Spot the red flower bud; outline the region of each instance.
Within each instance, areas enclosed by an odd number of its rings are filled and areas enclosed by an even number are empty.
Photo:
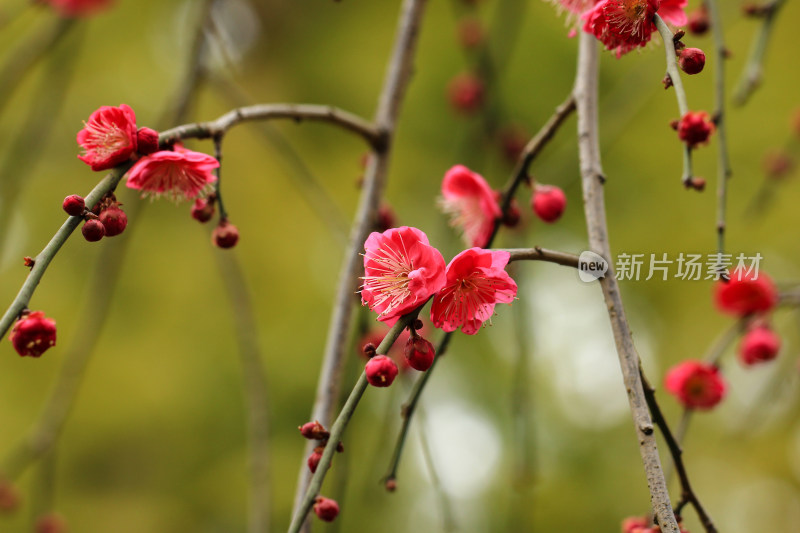
[[[212,240],[213,244],[222,249],[228,249],[234,247],[237,243],[239,239],[239,232],[235,225],[232,224],[226,220],[222,220],[214,230],[212,234]]]
[[[102,211],[99,216],[100,221],[104,227],[106,237],[112,237],[121,234],[125,229],[127,225],[127,216],[123,210],[117,205],[112,205],[112,206]]]
[[[702,35],[707,32],[711,25],[709,15],[704,6],[702,6],[695,10],[688,15],[688,28],[690,32],[696,35]]]
[[[723,312],[741,317],[757,312],[766,312],[774,308],[778,301],[778,292],[770,277],[762,272],[749,272],[745,270],[738,269],[731,272],[729,282],[721,280],[715,283],[715,292],[714,296],[717,308]]]
[[[473,49],[478,47],[484,41],[485,33],[481,24],[477,19],[469,17],[465,17],[458,23],[458,35],[461,46],[466,49]]]
[[[138,129],[137,134],[137,152],[141,155],[147,155],[158,151],[159,147],[159,137],[158,132],[149,128],[143,127]]]
[[[78,195],[70,195],[65,198],[63,202],[62,207],[65,212],[71,216],[80,216],[84,213],[85,207],[85,203],[84,198]]]
[[[367,379],[370,384],[376,387],[387,387],[391,385],[398,373],[398,367],[390,358],[385,355],[376,355],[367,362],[365,369]]]
[[[210,198],[197,198],[194,202],[191,211],[191,217],[202,223],[208,222],[213,217],[215,210],[214,200]]]
[[[749,366],[759,363],[773,360],[778,354],[781,345],[781,341],[777,334],[766,326],[760,325],[749,330],[743,337],[739,347],[739,357],[741,362],[745,365]]]
[[[710,121],[708,113],[701,111],[699,112],[689,111],[678,121],[677,128],[679,139],[687,143],[691,149],[699,145],[707,143],[710,136],[715,130],[715,124]]]
[[[53,512],[42,516],[37,519],[35,525],[35,533],[66,533],[67,529],[65,519],[57,513]]]
[[[710,409],[717,405],[724,397],[726,392],[726,385],[716,367],[699,361],[687,360],[671,368],[665,376],[665,389],[676,397],[683,406],[690,409]]]
[[[684,48],[679,53],[678,62],[681,69],[688,74],[693,75],[701,72],[704,67],[706,59],[704,52],[698,48]]]
[[[794,168],[794,163],[791,157],[785,152],[776,150],[767,153],[762,161],[762,166],[767,177],[773,179],[782,179],[792,172]]]
[[[484,104],[485,89],[485,85],[483,81],[475,75],[470,73],[461,73],[452,79],[448,86],[448,91],[450,103],[456,111],[466,114],[470,114],[478,110]]]
[[[561,216],[565,209],[567,200],[563,190],[558,187],[549,185],[536,185],[531,201],[531,205],[533,210],[538,217],[545,222],[550,223],[556,222]]]
[[[307,460],[307,464],[309,469],[312,474],[316,472],[319,463],[322,457],[322,453],[316,450],[314,450]]]
[[[377,232],[382,233],[397,226],[397,221],[395,213],[390,206],[386,204],[382,204],[378,209],[377,214]]]
[[[416,336],[410,336],[405,346],[404,353],[406,360],[411,368],[421,371],[425,371],[429,369],[433,363],[435,355],[435,349],[432,343],[422,337]]]
[[[339,508],[338,503],[334,500],[320,496],[317,496],[314,511],[319,518],[324,521],[329,522],[333,521],[339,515]]]
[[[20,501],[20,496],[18,491],[14,485],[7,481],[0,480],[0,512],[5,514],[13,512],[19,507]]]
[[[329,432],[317,421],[312,422],[308,422],[298,427],[303,437],[310,440],[326,440],[329,436]]]
[[[81,231],[85,239],[89,242],[96,242],[103,238],[106,230],[102,222],[96,219],[91,219],[86,221],[82,227]]]
[[[26,315],[15,323],[9,335],[9,339],[20,356],[27,356],[38,357],[56,343],[56,324],[54,320],[45,317],[44,312],[40,311],[35,311]]]

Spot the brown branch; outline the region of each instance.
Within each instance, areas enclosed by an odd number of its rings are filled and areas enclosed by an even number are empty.
[[[575,97],[571,91],[565,101],[557,107],[554,113],[530,141],[526,145],[516,164],[509,180],[502,190],[500,207],[504,217],[508,214],[515,193],[520,184],[527,179],[529,167],[542,150],[550,141],[563,123],[575,109]],[[502,217],[495,221],[494,230],[489,242],[491,243],[499,230],[501,226]]]
[[[608,273],[600,281],[610,320],[642,458],[655,514],[663,533],[679,533],[679,528],[671,504],[658,453],[653,426],[639,373],[639,357],[633,342],[612,263],[605,213],[603,185],[605,181],[601,164],[597,113],[598,85],[598,42],[591,34],[581,33],[580,38],[577,75],[574,91],[578,117],[578,142],[585,211],[590,249],[605,258],[609,263]]]
[[[537,246],[536,247],[524,249],[506,249],[510,254],[509,262],[523,260],[542,261],[549,262],[569,267],[578,268],[579,264],[579,257],[573,254],[545,249]]]
[[[716,533],[717,529],[692,488],[682,457],[682,448],[671,431],[655,397],[655,390],[649,382],[640,366],[639,373],[644,389],[645,397],[654,422],[659,428],[665,440],[681,485],[682,493],[681,499],[675,509],[675,514],[679,516],[682,506],[690,502],[695,509],[701,522],[707,533]]]
[[[375,220],[378,205],[386,184],[389,159],[396,121],[411,75],[418,33],[426,0],[404,0],[398,24],[398,32],[377,109],[375,123],[380,134],[374,138],[373,151],[366,169],[363,188],[349,243],[344,255],[336,297],[329,327],[311,420],[318,420],[328,427],[339,396],[341,367],[343,362],[353,305],[353,296],[362,267],[360,252]],[[304,459],[301,464],[293,514],[299,510],[310,483],[307,466]],[[309,440],[304,457],[310,453],[311,445]]]
[[[300,123],[304,120],[326,122],[336,125],[361,136],[376,150],[382,149],[386,139],[379,129],[360,117],[332,106],[307,104],[293,104],[279,103],[277,104],[261,104],[235,109],[226,113],[213,121],[183,125],[161,132],[159,138],[161,146],[167,146],[184,139],[191,138],[205,139],[224,135],[230,128],[241,123],[274,119],[290,119]]]

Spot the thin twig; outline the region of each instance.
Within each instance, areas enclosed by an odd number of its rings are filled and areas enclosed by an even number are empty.
[[[20,125],[13,127],[14,134],[10,136],[0,168],[0,250],[4,249],[3,242],[11,236],[8,230],[12,220],[13,207],[25,185],[29,185],[39,162],[43,160],[41,155],[54,131],[53,122],[60,114],[68,95],[68,88],[75,72],[75,63],[80,55],[78,51],[83,40],[85,26],[79,26],[70,36],[53,45],[48,56],[44,61],[44,71],[33,93],[27,116]],[[30,146],[36,146],[37,150],[31,151]],[[54,91],[52,87],[58,87],[62,89]]]
[[[253,124],[272,147],[275,153],[285,162],[288,172],[292,173],[298,179],[290,179],[290,184],[298,189],[301,199],[308,203],[311,212],[322,220],[326,229],[332,232],[339,242],[344,246],[347,242],[348,223],[341,210],[334,201],[321,182],[278,129],[273,126],[268,122],[259,122]],[[243,92],[232,82],[228,79],[215,78],[211,80],[213,87],[217,90],[235,106],[240,107],[246,105],[247,99]]]
[[[522,249],[506,249],[510,254],[509,262],[524,260],[535,261],[543,261],[574,268],[578,268],[579,264],[579,257],[573,254],[545,249],[537,246],[537,247]]]
[[[347,249],[344,254],[336,296],[330,322],[311,420],[320,420],[325,426],[332,417],[339,395],[340,377],[353,306],[353,293],[357,286],[357,280],[363,266],[359,254],[373,225],[379,203],[386,185],[391,148],[396,122],[411,76],[418,35],[426,0],[404,0],[399,18],[397,35],[378,104],[375,122],[379,135],[374,137],[373,150],[366,169],[363,188]],[[294,509],[297,514],[304,494],[308,493],[309,479],[305,461],[301,463]],[[306,452],[310,452],[311,446],[310,440],[306,447]]]
[[[423,459],[428,470],[430,476],[432,488],[438,499],[442,515],[442,530],[446,533],[451,533],[457,530],[457,526],[453,514],[451,501],[438,475],[435,462],[432,455],[429,441],[427,437],[427,431],[421,429],[418,433]],[[425,411],[420,407],[417,415],[420,419],[420,424],[424,427],[426,423]]]
[[[51,26],[35,34],[27,41],[18,46],[12,53],[8,55],[8,59],[0,70],[0,116],[4,112],[6,105],[11,101],[14,91],[22,85],[21,81],[30,73],[38,61],[61,40],[76,23],[75,19],[58,18],[51,22]]]
[[[667,72],[674,89],[681,117],[685,116],[689,111],[686,95],[682,82],[677,62],[673,35],[661,17],[657,13],[654,17],[654,22],[663,41],[665,51]],[[693,184],[692,150],[687,143],[683,143],[683,168],[682,183],[689,188]]]
[[[672,508],[658,453],[652,421],[649,414],[639,373],[639,357],[634,345],[613,268],[605,214],[603,185],[605,181],[600,157],[597,109],[598,89],[598,43],[592,34],[580,33],[578,64],[574,93],[576,100],[578,119],[578,145],[584,202],[590,249],[604,257],[609,264],[608,273],[600,281],[610,320],[642,458],[655,514],[663,533],[680,533]]]
[[[375,149],[382,147],[386,140],[380,130],[362,118],[351,113],[332,106],[322,105],[277,103],[279,104],[259,104],[231,110],[213,121],[182,125],[159,133],[159,139],[161,146],[167,146],[184,139],[193,138],[204,139],[224,135],[230,128],[241,123],[274,119],[291,119],[298,123],[306,120],[331,123],[361,136]]]
[[[761,14],[763,18],[757,37],[754,39],[747,62],[741,74],[735,90],[734,103],[738,105],[744,105],[762,81],[763,69],[763,61],[772,31],[777,13],[785,2],[785,0],[775,0],[762,7]]]
[[[361,398],[368,386],[366,374],[363,370],[359,378],[331,428],[328,442],[332,444],[325,447],[315,473],[311,478],[307,489],[294,513],[288,532],[293,533],[299,532],[320,490],[326,474],[330,467],[332,459],[337,447],[335,443],[340,442],[343,434]],[[404,329],[416,319],[424,304],[412,312],[400,318],[390,330],[376,349],[376,353],[388,353],[388,351]]]
[[[704,0],[710,17],[715,47],[715,106],[714,121],[717,128],[718,157],[717,170],[718,183],[717,190],[717,218],[716,222],[717,242],[717,252],[723,255],[725,247],[726,215],[727,203],[727,183],[732,175],[727,145],[727,137],[725,105],[725,62],[728,56],[728,51],[724,43],[722,23],[717,0]]]
[[[59,374],[41,413],[26,436],[21,441],[0,463],[0,474],[7,479],[14,480],[33,462],[40,458],[51,449],[61,432],[74,403],[90,358],[107,319],[114,292],[131,238],[130,232],[135,231],[135,225],[127,228],[126,238],[110,240],[101,247],[87,293],[92,296],[86,303],[87,311],[75,314],[85,318],[79,323],[79,329],[65,353]],[[188,106],[201,80],[200,71],[192,66],[200,60],[199,48],[195,47],[189,58],[190,65],[182,85],[173,100],[177,105],[172,107],[188,113]],[[136,220],[147,204],[143,202],[135,202],[125,207],[129,220]],[[184,119],[172,112],[165,112],[159,120],[160,124]],[[205,19],[210,2],[206,2],[204,14]],[[202,24],[197,31],[202,34]]]
[[[655,391],[646,378],[640,365],[639,373],[644,389],[645,397],[654,422],[659,428],[664,438],[672,458],[675,469],[680,481],[682,492],[681,500],[676,507],[675,514],[679,515],[682,507],[686,503],[691,503],[695,509],[701,522],[707,533],[716,533],[717,531],[710,517],[692,488],[682,457],[682,450],[679,443],[673,435],[655,397]]]
[[[575,110],[574,94],[570,93],[563,103],[558,106],[553,114],[537,133],[525,146],[507,183],[502,190],[500,207],[504,216],[508,213],[515,193],[520,184],[527,179],[529,167],[543,149],[552,139],[563,123]],[[501,227],[502,216],[495,224],[493,232],[489,242],[491,243]]]
[[[247,285],[238,260],[230,251],[219,250],[215,253],[221,276],[225,284],[233,312],[233,319],[239,348],[248,422],[249,460],[250,471],[248,496],[249,502],[248,533],[265,533],[269,528],[269,419],[266,375],[258,340],[258,329]]]
[[[0,320],[0,339],[4,336],[15,320],[28,305],[33,294],[44,273],[52,260],[72,233],[82,221],[82,217],[68,217],[43,250],[34,258],[35,263],[17,295]],[[86,205],[92,206],[99,202],[104,195],[114,189],[124,174],[133,163],[125,163],[111,170],[94,188],[85,198]]]

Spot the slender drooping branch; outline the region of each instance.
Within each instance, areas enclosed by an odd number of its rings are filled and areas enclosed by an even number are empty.
[[[686,94],[682,82],[676,56],[675,47],[674,36],[660,16],[657,13],[654,17],[654,21],[664,44],[666,59],[667,74],[674,89],[681,117],[685,116],[689,111]],[[693,183],[692,150],[688,144],[684,143],[683,158],[683,168],[682,183],[687,187],[691,187]]]
[[[184,139],[192,138],[205,139],[223,135],[231,128],[241,123],[274,119],[290,119],[296,122],[309,121],[327,122],[362,136],[373,148],[382,147],[386,140],[380,130],[362,118],[332,106],[307,104],[293,104],[279,103],[277,104],[261,104],[235,109],[212,121],[184,125],[160,132],[159,141],[162,146],[167,146]]]
[[[724,43],[722,21],[717,0],[704,0],[710,17],[714,39],[715,55],[715,106],[714,121],[717,128],[718,159],[717,166],[717,218],[716,222],[717,242],[717,252],[723,255],[725,247],[726,215],[727,205],[727,183],[732,174],[728,152],[725,105],[725,62],[728,57],[729,53]]]
[[[104,242],[100,249],[86,294],[90,296],[84,304],[84,310],[75,315],[85,318],[78,323],[78,329],[72,341],[64,353],[62,366],[41,413],[28,432],[0,463],[0,477],[12,481],[19,477],[31,463],[41,458],[55,445],[74,404],[90,358],[93,353],[109,313],[116,286],[136,224],[127,228],[125,238]],[[187,71],[168,111],[163,114],[157,123],[166,124],[183,120],[201,80],[200,71],[196,66],[201,60],[201,47],[195,46],[189,56]],[[147,204],[143,202],[135,202],[126,206],[126,212],[130,220],[137,220]],[[201,19],[206,19],[211,0],[201,6]],[[201,22],[197,30],[198,35],[203,33]]]
[[[315,473],[312,476],[307,489],[295,511],[288,532],[293,533],[299,532],[320,491],[326,474],[330,467],[333,456],[348,424],[361,398],[368,386],[366,374],[363,370],[358,380],[332,426],[328,440],[329,445],[325,447]],[[376,353],[386,354],[404,329],[416,319],[425,303],[412,312],[400,318],[390,330],[376,349]]]
[[[557,107],[554,113],[524,148],[507,183],[502,190],[500,207],[503,215],[507,214],[511,206],[512,200],[519,185],[527,179],[529,167],[543,149],[552,139],[563,123],[575,110],[574,94],[570,93],[563,103]],[[502,218],[495,222],[494,229],[489,246],[501,227]]]
[[[682,457],[683,452],[678,441],[672,432],[665,418],[655,397],[655,390],[646,378],[640,365],[640,377],[643,385],[648,407],[653,416],[653,420],[660,430],[668,447],[677,474],[680,482],[682,492],[681,499],[675,509],[675,515],[680,515],[682,507],[687,503],[691,503],[695,509],[701,522],[707,533],[717,533],[716,529],[711,518],[706,511],[692,487]]]
[[[232,310],[232,316],[238,342],[244,387],[245,405],[248,418],[249,466],[248,517],[248,533],[265,533],[269,528],[269,418],[266,374],[262,361],[262,356],[258,338],[258,328],[248,288],[238,260],[230,251],[220,250],[215,253],[220,273],[226,287]]]
[[[58,18],[50,22],[51,26],[34,33],[29,39],[18,46],[9,54],[6,62],[0,69],[0,115],[2,115],[6,105],[12,100],[12,96],[15,90],[23,85],[22,81],[33,69],[38,61],[42,59],[68,32],[71,28],[75,26],[77,21],[73,19]]]
[[[785,2],[785,0],[774,0],[760,8],[759,14],[763,19],[757,36],[753,42],[747,62],[740,76],[734,96],[734,102],[738,105],[744,105],[760,84],[763,73],[763,61],[772,32],[777,13]]]
[[[27,306],[40,280],[54,257],[72,233],[82,221],[82,217],[68,217],[46,246],[34,259],[35,263],[17,295],[0,320],[0,339],[5,335],[15,320]],[[104,195],[113,190],[132,164],[126,163],[115,168],[101,180],[85,198],[86,205],[92,206],[98,203]]]
[[[360,253],[376,218],[378,206],[386,185],[389,162],[396,121],[410,80],[419,32],[426,0],[403,0],[397,34],[379,100],[375,118],[377,134],[365,173],[363,187],[349,242],[343,258],[336,296],[329,326],[311,419],[327,425],[333,415],[339,396],[341,370],[347,343],[347,339],[353,308],[353,297],[363,265]],[[306,462],[302,460],[295,502],[295,514],[299,513],[303,495],[308,493],[309,479]],[[304,457],[310,453],[312,444],[309,440]]]
[[[349,224],[342,211],[333,200],[331,196],[323,186],[321,180],[309,167],[291,144],[280,131],[268,122],[259,122],[251,124],[265,140],[272,146],[274,154],[280,157],[285,164],[289,179],[291,185],[297,189],[302,200],[308,203],[311,212],[322,221],[326,229],[330,231],[343,246],[347,244]],[[225,78],[214,78],[209,80],[215,89],[230,102],[232,106],[241,107],[251,100],[247,98],[239,86],[229,79]]]
[[[663,533],[679,533],[678,525],[673,512],[657,449],[653,425],[649,412],[639,372],[639,357],[634,345],[613,268],[606,221],[603,186],[605,182],[600,155],[598,121],[598,43],[592,34],[581,33],[579,47],[578,66],[574,91],[578,117],[578,144],[584,203],[590,249],[605,258],[609,265],[607,274],[600,282],[608,311],[633,420],[650,492],[654,512]]]

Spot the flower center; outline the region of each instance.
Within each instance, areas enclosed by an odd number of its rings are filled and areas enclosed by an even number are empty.
[[[390,313],[404,302],[412,294],[409,288],[410,281],[409,277],[414,271],[413,265],[406,254],[383,243],[379,249],[368,258],[376,264],[371,269],[375,274],[363,277],[363,288],[368,290],[376,296],[372,307],[379,308],[386,304],[386,308],[379,313],[379,317]]]

